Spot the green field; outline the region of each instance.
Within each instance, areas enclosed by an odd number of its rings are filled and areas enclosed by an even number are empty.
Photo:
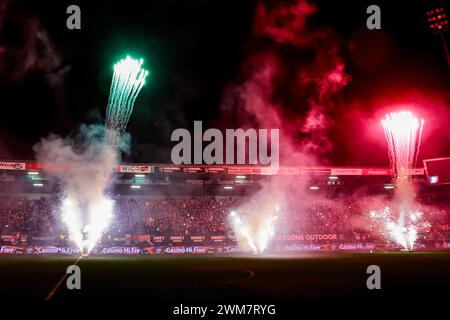
[[[204,256],[131,256],[109,257],[85,257],[78,262],[82,273],[82,289],[69,291],[66,287],[65,280],[52,297],[52,300],[97,299],[139,300],[144,299],[171,301],[188,301],[208,303],[212,302],[239,301],[245,302],[254,301],[302,301],[310,299],[388,299],[443,298],[439,292],[441,288],[449,292],[450,276],[450,253],[442,252],[422,253],[306,254],[294,257],[226,257]],[[44,300],[64,275],[67,266],[74,263],[77,257],[9,256],[0,256],[0,299],[29,299]],[[382,273],[381,290],[367,290],[366,285],[366,267],[372,264],[379,265]]]

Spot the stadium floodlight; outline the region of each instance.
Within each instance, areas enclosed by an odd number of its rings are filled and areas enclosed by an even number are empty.
[[[142,187],[139,185],[131,185],[131,189],[139,189]]]
[[[429,28],[433,31],[437,33],[441,33],[448,30],[448,18],[443,7],[439,7],[427,11],[426,16],[427,14],[427,19],[429,26]]]
[[[234,188],[231,186],[224,186],[224,189],[227,190],[231,190]]]
[[[45,186],[41,183],[34,183],[33,186],[36,187],[42,187]]]
[[[450,57],[447,45],[444,34],[448,29],[448,17],[444,9],[445,8],[441,6],[436,8],[431,9],[426,12],[428,25],[429,27],[434,33],[439,34],[441,39],[446,56],[447,62],[450,68]]]

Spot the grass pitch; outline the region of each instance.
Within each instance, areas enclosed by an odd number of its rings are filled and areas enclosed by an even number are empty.
[[[306,254],[301,256],[281,257],[151,256],[84,257],[78,263],[81,269],[81,290],[68,290],[64,279],[51,298],[53,300],[130,300],[173,301],[199,303],[225,303],[229,301],[246,303],[255,302],[263,302],[321,300],[369,300],[388,299],[392,300],[405,299],[411,301],[424,298],[430,299],[447,299],[450,288],[450,252],[403,252],[399,253],[336,253]],[[21,299],[45,300],[64,275],[68,265],[74,264],[78,257],[50,256],[0,256],[0,300]],[[366,268],[373,263],[381,268],[381,290],[368,290],[366,286],[367,277]]]

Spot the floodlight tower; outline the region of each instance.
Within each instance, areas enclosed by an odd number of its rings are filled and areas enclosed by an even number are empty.
[[[429,28],[436,34],[440,36],[446,56],[447,62],[450,68],[450,57],[449,52],[445,38],[444,34],[448,29],[448,16],[443,6],[436,6],[432,9],[429,9],[426,14]]]

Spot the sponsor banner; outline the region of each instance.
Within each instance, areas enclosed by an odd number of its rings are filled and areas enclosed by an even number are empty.
[[[179,243],[184,241],[184,236],[170,236],[170,241],[174,243]]]
[[[285,245],[280,249],[285,252],[302,252],[325,251],[371,251],[376,249],[376,245],[373,243],[344,243],[340,244],[326,244],[322,245],[316,244],[293,244]]]
[[[389,168],[363,168],[362,174],[364,175],[373,176],[391,176],[393,171]],[[418,168],[410,170],[410,175],[424,175],[425,173],[424,168]]]
[[[284,245],[281,249],[282,251],[287,252],[295,252],[314,251],[320,251],[324,250],[324,246],[320,245],[306,244],[292,244],[288,245]]]
[[[291,235],[280,235],[275,237],[276,242],[277,241],[314,241],[333,240],[337,240],[339,235],[335,234],[293,234]]]
[[[235,167],[232,166],[228,167],[228,174],[261,174],[261,167],[242,166],[237,166]]]
[[[215,251],[213,247],[203,246],[172,246],[168,247],[160,247],[156,248],[156,253],[159,254],[205,254],[214,253]]]
[[[163,247],[161,252],[159,253],[166,254],[184,254],[185,252],[185,247],[183,246],[172,246],[170,247]]]
[[[135,241],[140,243],[151,242],[151,235],[131,235],[131,239]]]
[[[152,239],[152,241],[156,243],[160,243],[164,242],[165,236],[153,236]]]
[[[356,251],[360,250],[367,251],[374,250],[376,247],[376,245],[372,243],[344,243],[342,244],[335,244],[331,246],[332,251],[333,250],[344,251]]]
[[[71,169],[70,165],[59,163],[27,163],[26,166],[26,170],[46,171],[70,171]]]
[[[263,175],[273,175],[280,174],[280,169],[277,167],[261,167],[260,170],[260,174]]]
[[[279,168],[268,166],[246,165],[200,165],[144,164],[122,164],[115,167],[115,172],[126,173],[152,173],[156,172],[165,173],[188,173],[196,174],[209,173],[213,174],[248,175],[306,175],[313,174],[317,175],[358,176],[362,175],[373,176],[390,176],[392,173],[390,168],[363,168],[351,167],[347,168],[337,167],[279,167]],[[2,161],[0,164],[0,170],[21,170],[52,171],[68,171],[72,169],[70,165],[59,163],[29,163],[9,161]],[[426,170],[422,168],[411,169],[410,175],[424,175]]]
[[[341,176],[350,175],[355,176],[362,175],[363,173],[363,169],[361,168],[331,168],[330,176],[331,175]]]
[[[46,237],[42,236],[40,237],[32,236],[31,239],[33,241],[54,241],[57,239],[54,237]]]
[[[423,168],[414,168],[416,169],[412,169],[411,175],[425,175],[425,169]]]
[[[277,174],[282,175],[296,175],[300,174],[300,168],[292,167],[280,167]]]
[[[178,246],[167,246],[127,247],[118,247],[120,246],[110,247],[96,248],[90,253],[93,255],[142,255],[146,254],[159,255],[163,255],[196,254],[200,255],[205,254],[237,254],[243,251],[237,246]],[[362,251],[368,252],[380,250],[384,251],[389,249],[397,251],[403,248],[397,245],[389,247],[383,244],[367,243],[350,243],[312,244],[303,244],[299,243],[283,244],[275,247],[269,252],[293,252],[336,251]],[[41,246],[0,246],[0,254],[19,254],[42,255],[78,255],[82,252],[77,248],[71,247]],[[416,244],[415,250],[450,250],[450,244],[449,242],[440,243],[427,244],[421,243]]]
[[[20,254],[24,253],[24,247],[14,246],[0,246],[0,254]]]
[[[122,173],[150,173],[154,172],[154,167],[147,165],[119,165],[116,167],[116,171]]]
[[[217,235],[219,236],[211,236],[210,239],[214,242],[223,242],[225,237],[223,236]]]
[[[192,242],[199,243],[203,243],[205,239],[205,236],[191,236],[190,239]]]
[[[237,253],[241,252],[241,249],[237,246],[217,246],[219,247],[215,247],[215,253],[224,254]]]
[[[160,173],[178,173],[182,172],[182,168],[177,166],[161,166],[158,168]]]
[[[29,247],[26,247],[25,252],[28,254],[78,254],[82,252],[77,248],[69,247],[44,246],[33,246]]]
[[[367,168],[363,169],[363,175],[376,176],[391,176],[392,174],[392,170],[388,168]]]
[[[118,247],[108,247],[102,248],[99,250],[94,250],[93,254],[97,254],[101,255],[105,254],[118,255],[122,254],[127,255],[134,255],[141,254],[142,252],[142,248],[138,247],[120,247],[116,246]]]
[[[203,173],[204,171],[203,167],[182,167],[182,171],[185,173]]]
[[[212,173],[214,174],[225,173],[227,172],[227,168],[223,167],[205,167],[204,170],[205,173]]]
[[[17,162],[0,162],[0,170],[25,170],[26,165],[25,163]]]
[[[304,175],[318,174],[319,175],[330,175],[331,168],[323,167],[300,167],[299,170],[299,174]]]

